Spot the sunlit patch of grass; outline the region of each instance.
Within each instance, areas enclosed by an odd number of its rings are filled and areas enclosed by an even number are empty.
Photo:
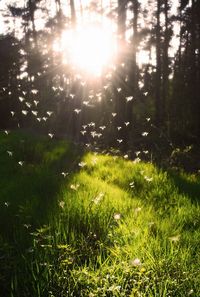
[[[192,190],[192,186],[197,187],[199,180],[188,175],[179,176],[186,189],[178,184],[176,178],[169,172],[164,172],[150,163],[128,161],[123,158],[90,153],[85,155],[80,162],[80,155],[74,154],[69,144],[53,141],[32,139],[31,154],[27,145],[25,152],[27,157],[23,167],[16,164],[17,158],[3,157],[8,144],[11,151],[13,141],[22,137],[11,136],[9,141],[3,136],[0,161],[9,167],[1,170],[5,186],[1,188],[1,216],[4,222],[5,230],[2,229],[1,252],[5,255],[0,261],[4,268],[0,269],[1,279],[5,280],[4,292],[13,296],[91,296],[167,296],[200,296],[199,268],[200,260],[199,254],[200,226],[199,205],[196,199],[196,193]],[[59,173],[67,168],[71,169],[70,174],[65,177]],[[10,233],[10,240],[6,242],[6,233]],[[24,233],[28,235],[29,239],[26,243]],[[16,213],[18,222],[13,229],[16,220]],[[15,149],[18,155],[17,146],[17,141]]]

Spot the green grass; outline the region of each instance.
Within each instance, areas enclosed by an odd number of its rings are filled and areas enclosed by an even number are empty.
[[[128,161],[119,157],[89,153],[83,154],[67,142],[12,133],[8,135],[0,133],[0,214],[1,218],[0,235],[0,296],[26,297],[31,296],[37,297],[96,296],[163,297],[168,296],[200,296],[200,251],[199,247],[200,237],[200,180],[199,176],[164,171],[149,163]],[[69,170],[70,174],[64,177],[60,174]],[[7,151],[12,151],[13,155],[9,156]],[[18,164],[19,160],[24,162],[22,166]]]

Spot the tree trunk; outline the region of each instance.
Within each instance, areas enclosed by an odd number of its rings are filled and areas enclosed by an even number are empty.
[[[155,94],[155,106],[156,110],[155,111],[155,121],[157,126],[160,127],[162,124],[162,110],[161,91],[161,29],[160,22],[161,4],[161,0],[157,0],[156,21],[157,19],[156,30],[156,76],[155,89],[156,87]]]
[[[75,5],[74,0],[70,0],[70,5],[71,13],[71,17],[72,27],[75,28],[76,24],[76,16]]]
[[[35,14],[36,6],[35,2],[34,2],[30,0],[28,2],[28,6],[30,17],[32,28],[34,42],[36,47],[37,47],[37,34],[35,26]]]
[[[169,26],[168,10],[169,10],[168,4],[168,0],[166,0],[164,1],[164,5],[165,25],[164,40],[163,47],[163,77],[162,96],[162,116],[163,122],[165,122],[167,118],[167,106],[168,99],[169,79],[169,58],[168,54],[170,37]]]
[[[131,56],[131,62],[132,60],[131,67],[130,75],[131,83],[131,91],[134,96],[134,100],[138,98],[138,84],[139,76],[137,64],[137,60],[138,42],[138,21],[139,5],[138,0],[133,0],[133,27],[132,50],[130,54]],[[132,100],[128,102],[127,103],[126,120],[131,123],[132,119],[133,111],[133,100]],[[130,123],[129,129],[131,130],[131,125]]]
[[[125,44],[126,26],[126,0],[118,0],[118,48],[119,60],[122,61],[125,53]]]

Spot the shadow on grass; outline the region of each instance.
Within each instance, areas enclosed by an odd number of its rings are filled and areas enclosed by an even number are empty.
[[[200,203],[200,178],[195,177],[193,176],[189,178],[186,174],[178,173],[172,171],[168,171],[169,176],[173,183],[175,185],[181,195],[182,194],[188,196],[192,203]]]
[[[44,137],[39,137],[35,135],[29,135],[18,132],[12,132],[8,135],[0,132],[0,236],[0,291],[3,296],[11,296],[10,291],[15,273],[19,268],[22,283],[26,279],[26,275],[21,272],[25,270],[27,264],[25,260],[24,255],[28,253],[29,247],[33,245],[33,238],[31,233],[45,224],[48,224],[51,215],[55,213],[55,217],[58,203],[63,185],[67,186],[74,174],[78,169],[77,165],[82,156],[82,151],[78,148],[66,141],[58,141]],[[62,175],[62,172],[70,172],[67,176]],[[24,293],[24,296],[30,296],[30,292]]]
[[[13,132],[9,135],[0,134],[0,214],[1,218],[0,231],[0,236],[9,243],[18,245],[22,250],[29,242],[29,237],[30,231],[44,224],[48,223],[48,219],[50,214],[54,209],[58,202],[59,195],[62,185],[68,183],[74,172],[78,163],[81,158],[82,152],[77,148],[65,141],[56,141],[52,139],[19,133]],[[65,179],[61,173],[66,171],[70,173]],[[23,242],[23,248],[20,247]]]

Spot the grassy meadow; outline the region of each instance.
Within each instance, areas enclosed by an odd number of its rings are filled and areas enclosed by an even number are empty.
[[[82,297],[124,296],[129,297],[159,297],[200,296],[200,176],[171,170],[167,171],[147,162],[142,162],[139,158],[132,160],[109,154],[86,152],[65,141],[13,132],[8,133],[0,132],[0,297],[65,297],[69,296]]]

